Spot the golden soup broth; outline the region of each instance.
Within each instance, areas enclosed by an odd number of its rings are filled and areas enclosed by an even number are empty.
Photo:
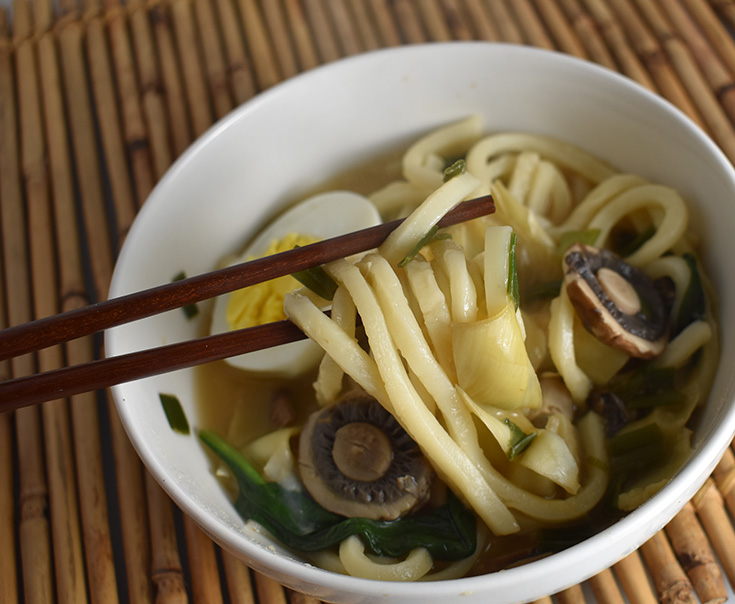
[[[306,375],[290,380],[263,378],[232,367],[223,361],[202,366],[196,369],[196,386],[198,398],[198,412],[197,423],[200,428],[214,430],[237,448],[280,427],[271,420],[273,400],[284,392],[296,411],[295,425],[302,425],[309,414],[317,408],[312,385],[316,377],[316,369]],[[538,547],[540,523],[533,520],[514,510],[521,528],[518,533],[504,537],[487,536],[483,551],[467,574],[480,574],[504,568],[545,555]],[[400,149],[382,155],[354,169],[346,171],[317,188],[306,192],[300,199],[321,191],[343,189],[368,194],[401,176],[401,160],[404,150]],[[572,540],[580,540],[619,517],[621,513],[603,509],[605,505],[599,505],[582,520],[572,523],[569,531],[574,536],[575,525],[579,525],[579,532]],[[548,303],[527,307],[527,329],[531,331],[548,322]],[[565,169],[564,173],[569,182],[575,204],[588,193],[594,186],[577,175],[571,175]],[[507,462],[496,443],[483,441],[482,445],[488,457],[502,469]],[[534,289],[527,275],[521,277],[522,292]],[[434,569],[443,568],[444,564],[435,562]],[[541,369],[548,369],[549,360]],[[623,228],[628,222],[621,221]]]

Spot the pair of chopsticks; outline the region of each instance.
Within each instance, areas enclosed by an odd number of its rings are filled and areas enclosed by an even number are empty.
[[[12,358],[150,316],[192,304],[261,282],[297,272],[378,247],[403,220],[397,220],[291,250],[105,301],[0,331],[0,360]],[[0,413],[23,407],[109,387],[117,384],[210,362],[299,340],[306,337],[292,322],[286,320],[126,354],[0,382]],[[440,228],[464,222],[494,212],[494,204],[490,195],[458,204],[437,223]]]

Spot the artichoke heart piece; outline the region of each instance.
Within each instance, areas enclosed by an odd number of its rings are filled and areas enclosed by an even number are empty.
[[[458,384],[478,405],[497,407],[503,409],[536,408],[542,404],[541,388],[536,374],[527,354],[521,328],[512,304],[507,304],[497,315],[481,321],[453,324],[452,345],[457,374]]]

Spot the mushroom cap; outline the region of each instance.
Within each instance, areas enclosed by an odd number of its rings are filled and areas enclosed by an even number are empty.
[[[417,445],[390,414],[373,398],[360,390],[349,393],[330,406],[313,413],[306,421],[301,434],[299,446],[299,467],[304,485],[315,500],[327,510],[349,517],[361,517],[379,520],[393,520],[422,505],[428,499],[433,471]]]
[[[563,261],[564,278],[568,296],[585,328],[607,345],[620,349],[637,358],[652,358],[661,353],[667,343],[668,314],[663,298],[653,281],[641,270],[628,264],[610,251],[582,244],[575,244],[566,251]]]

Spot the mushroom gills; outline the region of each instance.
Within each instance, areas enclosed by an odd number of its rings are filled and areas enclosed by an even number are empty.
[[[652,358],[661,353],[666,345],[669,315],[662,295],[653,281],[641,270],[628,264],[610,251],[583,244],[575,244],[568,249],[563,258],[564,277],[567,294],[585,328],[606,344],[624,351],[636,358]]]
[[[393,417],[373,398],[362,391],[351,391],[330,406],[313,413],[307,420],[302,430],[299,446],[299,468],[304,486],[315,500],[327,510],[349,517],[361,517],[379,520],[392,520],[405,515],[423,505],[429,497],[433,471],[417,445]]]

